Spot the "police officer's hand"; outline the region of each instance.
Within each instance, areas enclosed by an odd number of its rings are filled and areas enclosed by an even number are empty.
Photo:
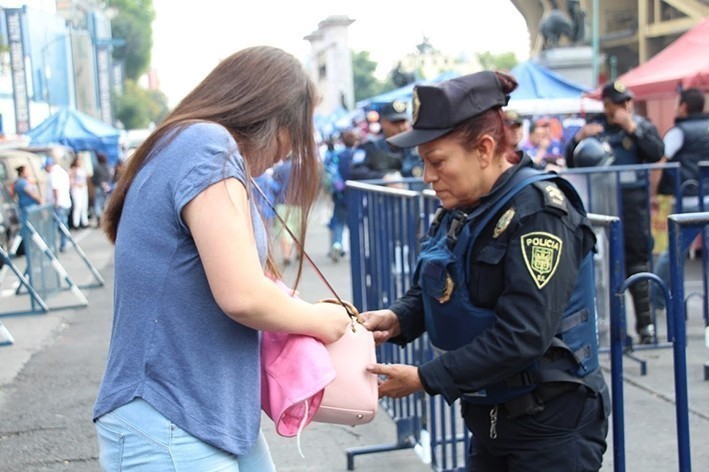
[[[627,110],[623,108],[618,108],[615,112],[612,117],[611,121],[615,124],[619,126],[629,133],[633,133],[637,126],[633,118],[632,113]]]
[[[363,320],[363,324],[368,330],[372,332],[376,343],[379,344],[399,335],[400,333],[400,328],[399,321],[395,313],[392,310],[386,309],[381,310],[369,311],[361,313],[361,317]]]
[[[588,137],[594,136],[604,131],[603,125],[599,123],[588,123],[582,127],[577,133],[575,137],[576,141],[579,142],[584,139]]]
[[[424,390],[418,373],[418,367],[400,364],[376,364],[366,368],[369,372],[380,376],[379,385],[379,398],[384,397],[399,398]]]

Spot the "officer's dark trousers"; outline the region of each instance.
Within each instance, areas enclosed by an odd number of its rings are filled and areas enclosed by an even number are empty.
[[[625,255],[626,276],[650,270],[651,245],[650,218],[646,189],[641,188],[637,189],[622,189],[623,203],[622,223]],[[649,281],[641,281],[633,284],[629,288],[633,301],[636,318],[636,333],[653,322],[650,307]]]
[[[476,405],[462,401],[462,415],[472,433],[468,472],[583,472],[597,471],[601,468],[603,455],[606,449],[606,437],[608,429],[607,417],[610,401],[606,402],[605,409],[602,395],[594,393],[583,386],[579,387],[545,403],[544,410],[533,415],[523,415],[514,419],[510,419],[504,406],[498,407],[497,438],[490,439],[490,406]]]

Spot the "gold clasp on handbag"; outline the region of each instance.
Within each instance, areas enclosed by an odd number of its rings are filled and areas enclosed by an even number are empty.
[[[326,303],[331,303],[340,305],[344,307],[347,313],[351,320],[352,331],[356,333],[356,327],[355,323],[363,324],[363,321],[357,308],[350,302],[333,298],[320,299],[319,302]]]

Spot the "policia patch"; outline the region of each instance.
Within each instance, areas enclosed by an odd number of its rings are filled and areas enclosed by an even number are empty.
[[[526,266],[534,281],[539,289],[543,288],[552,278],[558,266],[562,250],[563,242],[560,238],[545,232],[534,232],[523,235],[521,239],[522,252]]]

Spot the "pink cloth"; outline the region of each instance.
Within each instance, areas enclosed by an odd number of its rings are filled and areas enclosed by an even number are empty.
[[[275,423],[278,434],[287,437],[296,436],[312,419],[321,404],[325,387],[334,380],[336,374],[326,347],[322,342],[310,336],[272,332],[263,332],[261,347],[261,367],[262,371],[261,388],[262,409]],[[292,290],[279,281],[274,281],[287,293],[292,294]]]

